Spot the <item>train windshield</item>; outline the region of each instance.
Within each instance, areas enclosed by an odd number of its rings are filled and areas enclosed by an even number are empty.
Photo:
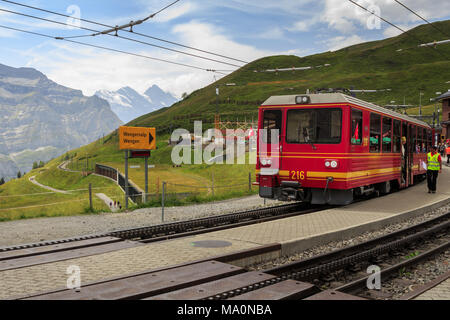
[[[265,110],[264,113],[263,127],[262,138],[263,143],[270,144],[275,144],[279,143],[279,137],[281,129],[282,121],[282,114],[281,110]]]
[[[338,144],[341,142],[342,126],[342,110],[335,108],[322,108],[318,109],[295,109],[287,111],[287,130],[286,139],[287,143],[302,144]]]

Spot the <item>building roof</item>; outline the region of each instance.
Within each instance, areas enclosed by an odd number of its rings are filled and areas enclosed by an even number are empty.
[[[263,103],[263,106],[299,105],[296,102],[296,97],[301,96],[308,96],[312,104],[339,103],[360,105],[371,110],[376,111],[390,115],[394,117],[420,125],[430,127],[429,124],[422,121],[399,113],[365,101],[340,93],[323,93],[319,94],[305,94],[293,95],[277,96],[273,96]]]
[[[446,99],[450,99],[450,91],[447,92],[436,98],[437,101],[440,101]]]

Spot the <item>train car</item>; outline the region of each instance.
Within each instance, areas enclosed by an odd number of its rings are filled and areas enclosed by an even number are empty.
[[[426,177],[426,156],[432,145],[432,128],[426,123],[342,93],[321,93],[300,95],[272,96],[259,109],[258,151],[256,175],[260,197],[285,201],[304,201],[316,204],[347,205],[359,196],[375,192],[386,195],[393,188],[405,188]]]

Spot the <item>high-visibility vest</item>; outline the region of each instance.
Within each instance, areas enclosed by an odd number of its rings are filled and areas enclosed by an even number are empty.
[[[449,155],[450,155],[450,147],[447,147],[446,150],[446,154]]]
[[[428,170],[437,171],[441,170],[440,169],[440,164],[438,159],[439,157],[439,153],[437,153],[434,155],[433,156],[431,152],[427,154],[428,162]]]

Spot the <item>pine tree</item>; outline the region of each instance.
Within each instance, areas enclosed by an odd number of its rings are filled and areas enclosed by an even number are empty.
[[[22,176],[21,172],[19,171],[17,174],[17,178],[20,179]]]
[[[35,162],[33,162],[33,170],[38,168],[38,164],[35,160]]]
[[[5,179],[2,177],[0,180],[0,185],[6,184],[5,183]]]

